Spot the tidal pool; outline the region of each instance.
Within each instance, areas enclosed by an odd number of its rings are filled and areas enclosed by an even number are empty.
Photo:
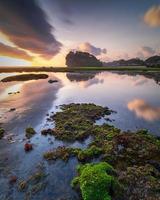
[[[43,152],[50,150],[62,145],[84,148],[89,144],[91,137],[81,143],[80,142],[70,143],[59,141],[50,136],[45,137],[40,134],[41,129],[54,126],[54,123],[47,121],[48,114],[58,111],[58,106],[62,104],[75,103],[93,103],[108,107],[117,112],[108,117],[112,120],[108,122],[123,130],[128,130],[147,129],[154,135],[160,136],[160,74],[156,73],[139,74],[137,73],[122,73],[102,72],[98,73],[90,72],[85,73],[48,73],[49,77],[48,79],[20,82],[0,83],[0,126],[4,127],[6,131],[6,135],[0,142],[0,199],[5,200],[13,199],[19,200],[27,198],[35,200],[37,199],[54,200],[63,199],[74,200],[78,199],[78,195],[70,186],[70,182],[76,172],[75,168],[77,164],[77,160],[73,158],[67,163],[60,160],[53,162],[47,162],[43,160]],[[42,166],[46,176],[45,180],[47,186],[42,190],[29,196],[30,188],[22,192],[18,191],[17,184],[11,185],[8,183],[11,176],[16,175],[21,180],[25,180],[36,171],[39,166]],[[34,146],[34,150],[28,153],[24,153],[24,142],[25,128],[29,126],[34,127],[37,133],[31,140]],[[57,79],[58,83],[48,83],[49,79]],[[5,74],[0,74],[0,79],[14,74]],[[104,118],[96,122],[100,124],[107,122]],[[12,107],[16,109],[11,111]]]

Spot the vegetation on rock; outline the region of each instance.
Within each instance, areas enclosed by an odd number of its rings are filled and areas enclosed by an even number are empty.
[[[37,132],[31,127],[27,127],[29,128],[26,128],[25,132],[26,132],[25,136],[29,139],[30,138]]]
[[[62,112],[58,112],[51,117],[55,122],[55,128],[53,132],[53,135],[57,138],[63,140],[72,140],[70,141],[77,140],[82,140],[89,136],[91,132],[91,131],[96,120],[97,120],[106,115],[110,115],[112,111],[105,107],[98,106],[94,104],[77,104],[71,103],[73,104],[66,105],[62,105],[61,108]]]
[[[105,162],[101,162],[97,164],[88,164],[80,166],[79,166],[77,170],[78,170],[79,176],[73,179],[72,184],[73,187],[79,185],[82,195],[83,199],[86,200],[111,200],[112,196],[116,195],[113,192],[118,193],[120,189],[121,190],[120,184],[118,182],[116,178],[116,177],[113,176],[114,172],[112,166]]]
[[[43,156],[46,160],[54,160],[61,159],[65,161],[69,161],[67,160],[71,157],[75,157],[76,156],[79,161],[82,162],[86,162],[91,160],[96,157],[97,157],[102,154],[102,149],[93,145],[88,148],[83,150],[79,148],[72,148],[61,146],[63,147],[58,147],[58,148],[52,151],[45,152]]]
[[[117,128],[108,124],[98,125],[94,124],[96,120],[108,114],[108,116],[111,112],[108,108],[104,108],[93,104],[70,104],[61,106],[62,111],[55,114],[51,118],[55,120],[55,128],[52,133],[59,139],[66,140],[70,140],[74,141],[78,139],[82,139],[88,136],[92,136],[92,141],[86,149],[73,148],[67,147],[58,147],[57,149],[44,153],[44,159],[51,160],[62,159],[67,162],[72,156],[77,157],[77,160],[83,163],[90,162],[95,158],[100,163],[83,165],[79,168],[78,172],[79,176],[74,179],[72,183],[74,185],[79,185],[84,200],[99,200],[108,199],[121,200],[121,195],[120,190],[113,186],[119,186],[118,181],[124,186],[123,195],[123,200],[134,199],[138,199],[149,200],[147,199],[158,200],[160,193],[159,187],[160,183],[160,139],[152,135],[146,130],[140,130],[136,132],[129,132],[131,131],[124,132]],[[114,166],[111,171],[116,171],[117,178],[118,182],[107,170],[109,169],[101,166]],[[106,164],[103,163],[110,163]]]

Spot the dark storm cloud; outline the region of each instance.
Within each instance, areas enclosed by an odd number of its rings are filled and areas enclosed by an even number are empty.
[[[70,1],[63,0],[59,0],[59,4],[62,16],[62,19],[66,24],[73,25],[72,14],[73,10],[72,12],[72,6],[71,8],[72,2],[69,0]]]
[[[22,59],[30,61],[34,58],[33,57],[26,53],[26,52],[15,47],[12,47],[4,44],[0,42],[0,55],[3,56],[8,56],[10,57]]]
[[[10,41],[12,41],[15,45],[19,47],[30,51],[33,53],[39,54],[41,56],[47,59],[52,57],[58,53],[60,51],[61,43],[57,41],[53,35],[52,36],[51,32],[54,28],[47,22],[45,13],[44,13],[42,9],[37,5],[35,0],[0,0],[0,20],[1,18],[0,27],[0,31],[8,37]]]
[[[68,25],[72,25],[74,24],[73,13],[74,7],[73,5],[77,3],[78,2],[76,2],[72,0],[45,0],[45,3],[44,0],[39,0],[39,1],[42,6],[48,8],[45,10],[49,11],[49,14],[51,18],[52,16],[54,20],[55,15],[58,18],[64,23]]]

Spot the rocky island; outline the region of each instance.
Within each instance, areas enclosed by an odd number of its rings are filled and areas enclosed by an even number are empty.
[[[71,51],[67,54],[66,59],[66,65],[69,67],[95,67],[93,66],[97,67],[101,67],[102,66],[102,62],[100,61],[94,56],[93,55],[86,52],[77,51],[75,52]]]

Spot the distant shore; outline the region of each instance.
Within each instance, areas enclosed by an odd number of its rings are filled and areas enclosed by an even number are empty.
[[[4,73],[19,72],[75,72],[92,71],[129,71],[146,72],[160,72],[160,68],[153,67],[135,66],[136,67],[130,66],[126,66],[122,67],[73,67],[75,68],[67,67],[0,67],[0,73]]]

